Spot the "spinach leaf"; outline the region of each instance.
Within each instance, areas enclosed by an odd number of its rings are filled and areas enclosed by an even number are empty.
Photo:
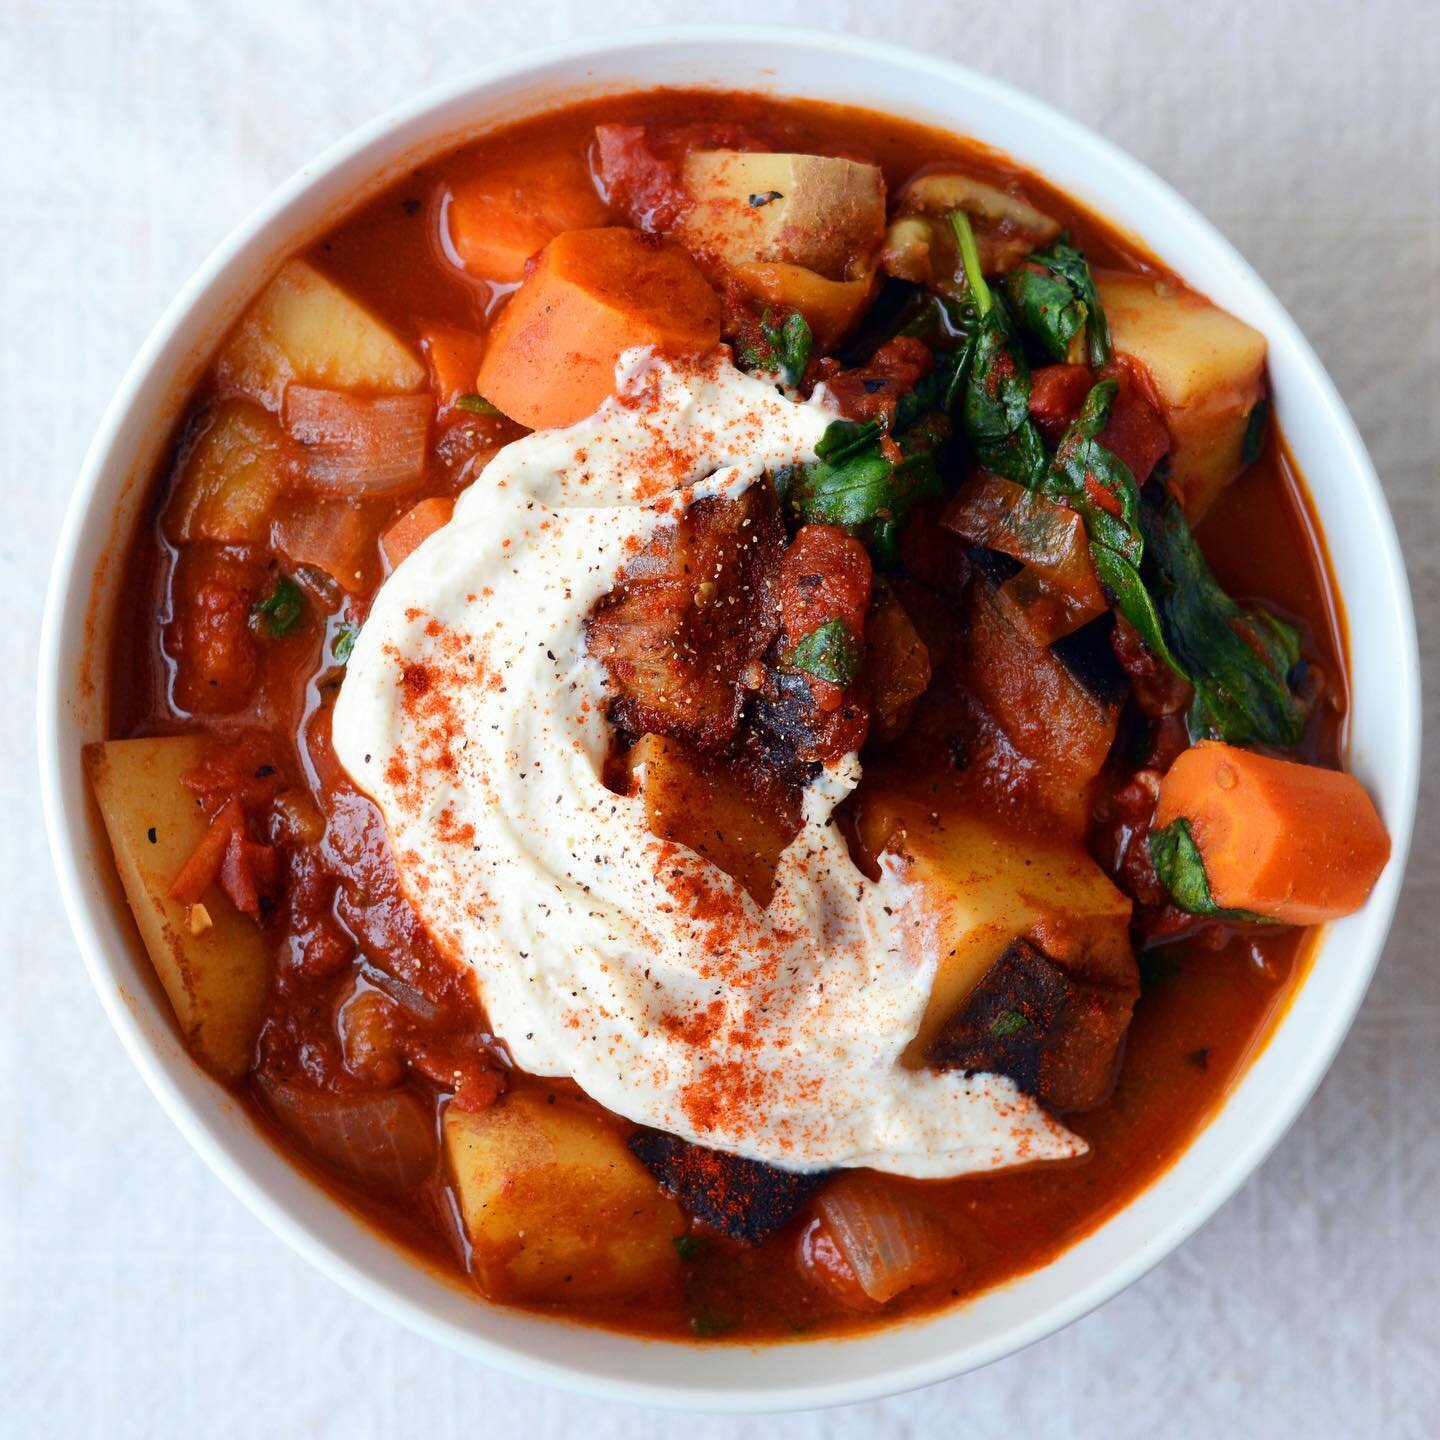
[[[786,664],[795,669],[842,687],[850,684],[858,673],[861,655],[860,644],[844,620],[837,618],[822,625],[802,638],[785,658]]]
[[[304,596],[299,587],[287,577],[280,576],[270,594],[252,608],[252,625],[272,637],[284,636],[294,629],[304,613]]]
[[[1145,549],[1138,522],[1140,503],[1139,490],[1128,468],[1096,438],[1106,425],[1119,384],[1115,380],[1105,380],[1092,387],[1077,418],[1066,433],[1039,487],[1043,494],[1065,499],[1083,516],[1091,544],[1106,546],[1138,570]]]
[[[1269,401],[1263,397],[1252,409],[1248,417],[1242,447],[1242,465],[1248,466],[1258,459],[1263,450],[1266,436],[1269,411]]]
[[[963,210],[956,209],[948,217],[960,251],[965,276],[977,316],[976,326],[967,345],[963,384],[957,390],[963,426],[981,464],[993,472],[1033,489],[1038,484],[1045,468],[1045,447],[1029,410],[1031,389],[1029,367],[1005,299],[994,294],[983,276],[973,230]]]
[[[1068,359],[1072,340],[1085,327],[1089,313],[1088,305],[1076,296],[1069,284],[1051,273],[1024,264],[1009,272],[1006,282],[1007,292],[1024,326],[1048,359],[1062,364]]]
[[[1176,501],[1168,499],[1142,506],[1141,521],[1147,559],[1146,578],[1170,648],[1181,664],[1177,668],[1196,687],[1188,722],[1196,737],[1215,736],[1235,744],[1259,742],[1278,749],[1293,749],[1303,737],[1309,707],[1291,688],[1288,677],[1300,659],[1299,632],[1261,608],[1244,610],[1217,584]]]
[[[737,341],[736,351],[740,366],[748,371],[758,370],[778,374],[791,386],[798,384],[808,362],[813,344],[812,331],[804,316],[797,311],[790,311],[778,325],[767,307],[762,313],[757,334],[742,335]]]
[[[1150,832],[1148,846],[1156,874],[1176,905],[1189,913],[1222,920],[1268,924],[1277,922],[1249,911],[1222,908],[1214,901],[1203,859],[1194,840],[1189,819],[1181,817],[1162,829]]]
[[[902,457],[895,462],[882,451],[883,432],[879,422],[832,421],[816,450],[821,459],[774,476],[780,499],[806,523],[827,523],[845,528],[866,544],[879,568],[892,568],[898,561],[899,532],[918,502],[941,495],[943,486],[934,453],[942,427],[931,423],[938,418],[929,413],[893,437]]]
[[[1108,323],[1089,267],[1082,252],[1070,244],[1063,234],[1052,245],[1027,257],[1028,261],[1048,271],[1065,284],[1075,302],[1084,307],[1088,358],[1090,365],[1097,367],[1110,363],[1114,353]]]
[[[816,446],[817,462],[782,472],[773,477],[781,500],[805,523],[830,523],[845,528],[867,545],[878,568],[893,568],[899,561],[899,533],[917,504],[944,493],[937,455],[952,435],[948,412],[965,377],[965,351],[939,354],[934,369],[899,399],[888,432],[884,421],[833,420]]]

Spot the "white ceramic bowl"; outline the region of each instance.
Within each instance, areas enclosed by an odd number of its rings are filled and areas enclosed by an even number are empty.
[[[1314,1091],[1352,1021],[1383,945],[1405,866],[1418,783],[1420,673],[1411,601],[1392,524],[1368,456],[1334,387],[1289,316],[1236,251],[1168,187],[1108,143],[1029,97],[952,64],[841,35],[754,26],[713,26],[639,32],[540,51],[481,71],[384,116],[329,150],[280,189],[210,257],[159,321],[107,411],[74,492],[53,572],[42,644],[38,731],[45,813],[57,870],[79,946],[109,1017],[148,1084],[207,1163],[276,1233],[338,1282],[420,1332],[509,1370],[595,1394],[694,1408],[762,1410],[855,1402],[954,1376],[1019,1349],[1086,1313],[1147,1271],[1207,1219],[1264,1159]],[[179,1044],[121,898],[81,771],[81,743],[104,735],[105,635],[123,546],[136,521],[154,461],[213,345],[280,259],[420,157],[569,98],[660,85],[744,89],[849,102],[970,135],[1007,153],[1136,236],[1193,285],[1267,334],[1275,408],[1316,503],[1349,617],[1352,667],[1350,764],[1377,801],[1394,841],[1394,855],[1364,911],[1328,929],[1310,975],[1267,1047],[1180,1161],[1132,1204],[1047,1267],[949,1313],[854,1340],[710,1348],[628,1338],[488,1306],[419,1267],[329,1200],[254,1132],[235,1102],[196,1068]]]

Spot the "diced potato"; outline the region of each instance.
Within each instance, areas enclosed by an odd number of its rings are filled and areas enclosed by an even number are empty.
[[[610,1299],[652,1290],[675,1278],[679,1264],[673,1240],[685,1227],[680,1211],[609,1126],[580,1103],[528,1090],[511,1092],[502,1101],[476,1114],[448,1106],[442,1123],[446,1156],[472,1252],[472,1268],[482,1289],[494,1298],[536,1301]]]
[[[799,311],[811,327],[817,353],[831,350],[852,327],[875,290],[873,273],[851,280],[829,280],[802,266],[782,263],[751,263],[739,266],[735,273],[742,285],[766,305]]]
[[[1248,416],[1264,393],[1265,337],[1245,323],[1199,297],[1147,276],[1110,274],[1097,276],[1097,286],[1117,351],[1138,361],[1148,374],[1171,438],[1171,476],[1192,523],[1239,473]]]
[[[919,1065],[939,1030],[1015,939],[1027,939],[1066,969],[1095,982],[1123,985],[1133,980],[1135,963],[1127,935],[1133,905],[1096,866],[1081,842],[1018,835],[960,809],[937,815],[930,807],[900,798],[875,795],[860,816],[861,837],[871,854],[885,854],[906,880],[917,888],[901,919],[937,948],[940,959],[929,1002],[905,1058]]]
[[[194,796],[180,784],[180,776],[200,761],[204,740],[195,735],[99,742],[85,748],[86,767],[113,847],[116,865],[142,937],[180,1025],[186,1044],[205,1067],[224,1080],[239,1079],[249,1068],[260,1021],[266,986],[265,942],[261,930],[212,885],[191,917],[186,907],[167,896],[172,881],[207,829],[207,821]]]
[[[852,262],[863,272],[882,236],[885,222],[885,184],[879,167],[843,159],[805,154],[718,150],[690,152],[685,161],[681,180],[694,205],[680,220],[681,238],[731,268],[753,262],[795,264],[834,281],[849,278]]]
[[[222,382],[278,411],[286,387],[292,380],[308,386],[386,392],[407,392],[420,388],[428,379],[423,364],[392,332],[358,302],[303,260],[290,260],[246,312],[222,350],[217,365]]]
[[[743,788],[719,763],[706,763],[678,741],[648,733],[632,749],[627,760],[633,773],[637,773],[650,831],[660,838],[672,840],[698,853],[743,885],[760,905],[768,904],[780,856],[797,832],[797,817],[786,817]]]
[[[210,541],[223,544],[257,543],[265,539],[272,506],[283,485],[283,435],[278,421],[267,411],[245,400],[228,400],[217,405],[187,457],[184,471],[167,507],[162,527],[171,542]]]

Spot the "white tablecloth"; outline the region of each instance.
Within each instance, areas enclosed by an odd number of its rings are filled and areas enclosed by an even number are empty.
[[[4,969],[0,1032],[0,1434],[17,1437],[448,1436],[684,1435],[693,1440],[754,1433],[744,1421],[673,1417],[575,1399],[490,1372],[422,1341],[338,1291],[268,1234],[197,1161],[131,1070],[92,996],[59,907],[36,811],[31,680],[49,554],[82,452],[115,383],[163,304],[231,224],[314,152],[387,104],[476,63],[588,29],[685,17],[814,20],[961,59],[1035,91],[1127,147],[1199,205],[1253,260],[1314,342],[1365,432],[1400,524],[1432,678],[1440,628],[1440,44],[1430,4],[1372,3],[889,3],[578,3],[517,5],[440,0],[219,4],[204,0],[0,0],[0,474],[0,675]],[[1276,1156],[1200,1236],[1103,1311],[1021,1355],[960,1381],[887,1403],[767,1421],[774,1436],[1424,1437],[1440,1434],[1440,1000],[1436,751],[1432,749],[1409,883],[1377,981],[1331,1076]]]

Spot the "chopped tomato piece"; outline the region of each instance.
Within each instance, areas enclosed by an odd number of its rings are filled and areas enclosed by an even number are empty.
[[[173,696],[181,710],[203,714],[229,713],[242,709],[251,699],[258,673],[258,650],[250,623],[263,573],[258,566],[209,547],[191,546],[181,555],[173,586],[175,617],[167,628],[167,643],[176,661]]]
[[[1058,445],[1066,430],[1078,416],[1087,395],[1094,382],[1089,367],[1077,364],[1051,364],[1032,371],[1031,383],[1030,412],[1048,443],[1053,446]]]
[[[456,502],[450,497],[431,497],[416,504],[395,522],[381,537],[381,547],[388,565],[392,571],[428,537],[449,522]]]
[[[1147,398],[1128,365],[1118,365],[1115,376],[1121,383],[1106,426],[1097,439],[1126,465],[1138,485],[1143,485],[1158,462],[1170,450],[1170,436],[1159,411]]]

